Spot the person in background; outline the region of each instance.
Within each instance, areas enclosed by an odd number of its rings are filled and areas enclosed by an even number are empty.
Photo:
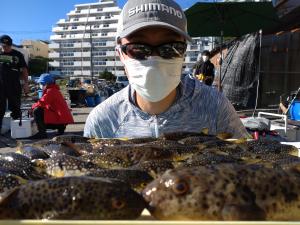
[[[32,139],[38,139],[47,138],[46,129],[58,129],[58,136],[64,133],[67,124],[75,123],[70,110],[63,96],[60,91],[59,86],[55,84],[55,80],[51,74],[46,73],[41,75],[37,82],[40,84],[40,88],[43,90],[43,94],[41,98],[36,103],[32,105],[32,110],[31,115],[32,113],[37,124],[38,130],[39,132],[32,137]]]
[[[195,68],[194,76],[199,80],[209,86],[211,86],[213,83],[215,74],[215,70],[214,66],[210,61],[210,52],[206,50],[204,51],[203,51],[201,55],[201,59],[196,63]]]
[[[116,50],[124,67],[130,84],[107,99],[92,110],[85,123],[84,136],[99,138],[125,138],[148,137],[159,137],[162,133],[179,132],[201,132],[203,128],[208,128],[210,134],[217,134],[221,132],[226,132],[232,134],[234,138],[248,137],[249,136],[233,107],[225,96],[212,88],[186,76],[182,81],[181,76],[187,44],[191,39],[187,32],[187,22],[184,12],[174,0],[129,0],[124,6],[120,16],[116,38]]]
[[[22,89],[20,79],[23,83],[23,89],[25,94],[28,94],[29,90],[28,83],[28,68],[24,58],[23,54],[16,50],[12,49],[12,44],[13,42],[10,36],[6,35],[2,35],[0,38],[0,43],[1,47],[0,52],[0,132],[1,130],[3,117],[4,117],[8,101],[8,108],[11,112],[11,118],[15,120],[21,117],[21,101]]]

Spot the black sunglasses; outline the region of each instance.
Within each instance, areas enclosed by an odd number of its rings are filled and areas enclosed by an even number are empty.
[[[186,51],[187,45],[185,42],[169,42],[171,43],[167,43],[156,46],[152,46],[147,44],[137,43],[131,43],[125,44],[120,46],[122,51],[123,52],[131,58],[139,60],[145,60],[150,56],[152,55],[154,50],[156,51],[159,56],[165,59],[170,59],[179,57],[183,57],[183,56]]]

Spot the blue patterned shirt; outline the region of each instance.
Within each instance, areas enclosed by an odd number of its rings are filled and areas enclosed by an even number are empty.
[[[217,134],[221,132],[225,132],[233,134],[234,138],[248,137],[248,134],[235,110],[226,97],[215,89],[199,82],[186,76],[181,82],[177,89],[177,96],[175,101],[168,110],[158,115],[151,115],[141,110],[135,102],[134,93],[130,85],[111,96],[92,110],[87,119],[84,130],[84,136],[88,137],[103,138],[125,138],[148,137],[157,137],[163,133],[180,131],[199,132],[204,128],[208,128],[210,134]]]

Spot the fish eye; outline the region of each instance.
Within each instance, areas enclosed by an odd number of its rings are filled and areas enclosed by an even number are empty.
[[[115,209],[121,209],[125,207],[125,201],[122,200],[117,198],[113,198],[111,204],[112,202],[112,207]]]
[[[139,185],[143,188],[147,186],[147,183],[144,182]]]
[[[179,181],[174,182],[173,187],[172,186],[173,192],[177,195],[182,195],[188,192],[189,190],[189,186],[186,181],[181,180],[177,180]]]

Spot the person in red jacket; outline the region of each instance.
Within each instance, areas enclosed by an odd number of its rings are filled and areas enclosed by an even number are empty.
[[[57,129],[59,135],[63,134],[65,130],[67,124],[74,123],[74,121],[70,110],[65,100],[60,91],[59,86],[55,84],[55,80],[51,74],[46,73],[41,75],[37,82],[39,83],[43,91],[43,95],[36,103],[32,105],[32,112],[35,120],[37,124],[38,130],[39,132],[31,137],[34,139],[47,138],[46,129]]]

